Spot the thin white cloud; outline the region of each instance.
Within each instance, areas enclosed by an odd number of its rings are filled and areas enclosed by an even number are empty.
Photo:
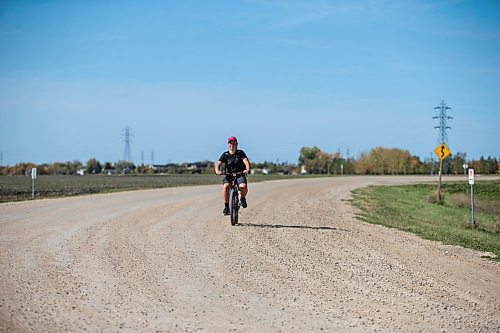
[[[290,1],[284,0],[280,1],[258,0],[250,0],[251,3],[262,6],[271,7],[282,11],[283,15],[281,20],[273,26],[276,28],[294,28],[318,21],[335,18],[344,18],[349,17],[356,18],[375,19],[384,17],[392,12],[393,5],[399,3],[392,1],[375,1],[371,0],[357,1],[316,1],[294,0]]]
[[[491,23],[484,31],[484,22],[478,22],[481,18],[475,17],[472,10],[465,16],[457,17],[447,14],[449,10],[462,6],[473,8],[480,6],[490,7],[490,10],[498,10],[500,7],[493,3],[464,0],[418,1],[376,0],[365,0],[353,1],[347,0],[333,1],[319,0],[315,1],[297,0],[248,0],[249,3],[267,7],[271,13],[275,13],[277,17],[271,27],[275,29],[293,29],[318,22],[328,20],[332,21],[343,20],[360,21],[360,23],[377,22],[394,25],[396,27],[403,27],[416,31],[449,37],[491,39],[500,40],[500,28],[497,22]]]

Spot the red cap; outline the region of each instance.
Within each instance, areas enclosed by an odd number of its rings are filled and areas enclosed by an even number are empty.
[[[233,141],[237,143],[237,141],[236,137],[232,136],[230,136],[227,141],[228,143]]]

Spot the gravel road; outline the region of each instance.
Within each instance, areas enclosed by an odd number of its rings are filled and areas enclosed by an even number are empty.
[[[318,179],[302,179],[249,184],[248,208],[240,212],[240,226],[231,228],[228,217],[222,216],[221,186],[204,186],[150,190],[4,204],[0,204],[0,332],[71,332],[333,332],[500,332],[500,263],[480,258],[483,253],[420,239],[411,234],[361,222],[354,218],[355,209],[346,201],[352,189],[373,184],[390,184],[435,181],[437,177],[337,177]]]

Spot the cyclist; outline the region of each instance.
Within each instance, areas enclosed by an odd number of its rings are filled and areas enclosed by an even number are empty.
[[[223,173],[220,169],[221,165],[225,163],[226,169],[226,174],[223,180],[223,197],[225,206],[223,212],[224,215],[230,215],[229,204],[229,190],[231,179],[231,174],[236,173],[243,172],[242,175],[237,176],[236,182],[241,193],[241,206],[246,209],[247,205],[246,196],[248,192],[247,180],[245,175],[250,172],[250,163],[244,151],[237,149],[238,145],[238,141],[234,136],[230,136],[227,141],[228,145],[228,150],[221,155],[218,161],[215,165],[215,171],[217,175],[221,175]]]

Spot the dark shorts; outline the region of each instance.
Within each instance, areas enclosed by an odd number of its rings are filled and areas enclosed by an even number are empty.
[[[236,180],[236,181],[239,187],[240,184],[247,184],[247,180],[245,176],[246,175],[239,175]],[[230,183],[232,176],[228,175],[225,175],[223,178],[223,184],[228,183]]]

